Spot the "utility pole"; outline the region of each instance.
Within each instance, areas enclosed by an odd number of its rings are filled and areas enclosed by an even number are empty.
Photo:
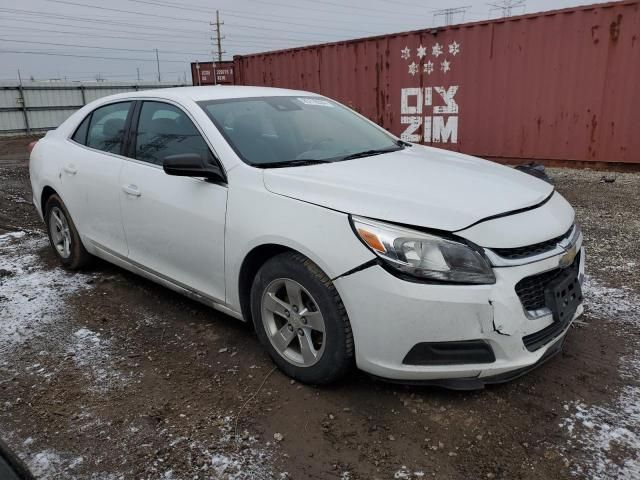
[[[137,81],[140,82],[140,71],[139,67],[136,68],[137,72]]]
[[[448,26],[453,24],[457,15],[462,14],[462,19],[463,21],[465,16],[466,10],[470,8],[470,6],[464,6],[462,7],[447,8],[435,11],[433,16],[434,20],[438,17],[442,16],[445,20],[445,25]]]
[[[158,50],[156,47],[155,51],[156,55],[157,71],[157,74],[158,82],[161,82],[161,75],[160,71],[159,58]]]
[[[218,62],[222,62],[222,55],[227,52],[222,50],[222,45],[221,41],[226,37],[221,36],[221,28],[220,30],[221,25],[224,25],[224,22],[220,22],[219,10],[216,10],[216,19],[215,23],[210,23],[211,26],[215,27],[214,29],[216,36],[214,39],[212,36],[212,40],[216,42],[217,46],[217,56]],[[215,51],[214,54],[215,56]]]
[[[488,3],[487,5],[491,7],[490,12],[490,17],[492,12],[497,10],[501,11],[502,18],[506,18],[514,15],[514,9],[521,9],[520,13],[524,13],[526,7],[525,0],[504,0],[494,3]]]
[[[216,10],[216,21],[213,23],[210,22],[210,25],[214,27],[215,37],[211,37],[211,39],[215,44],[217,51],[212,51],[213,58],[212,67],[213,83],[217,86],[217,77],[216,54],[217,56],[217,61],[222,63],[222,55],[227,52],[222,50],[222,41],[225,37],[221,35],[221,26],[225,23],[220,21],[220,17],[219,10]]]

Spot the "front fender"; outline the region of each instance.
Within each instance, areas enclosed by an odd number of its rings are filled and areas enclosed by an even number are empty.
[[[261,183],[243,182],[230,179],[225,240],[225,256],[226,302],[230,308],[240,309],[239,279],[240,269],[245,258],[255,248],[266,244],[279,245],[296,251],[306,256],[320,267],[330,278],[334,278],[374,258],[373,254],[358,240],[351,228],[347,214],[268,192]],[[241,186],[235,188],[234,183]]]

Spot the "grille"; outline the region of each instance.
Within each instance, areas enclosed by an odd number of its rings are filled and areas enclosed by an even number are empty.
[[[517,283],[515,287],[516,292],[523,306],[527,310],[536,310],[546,307],[545,294],[544,290],[551,281],[559,276],[562,270],[559,268],[550,271],[524,278]]]
[[[560,267],[559,268],[524,278],[515,285],[515,290],[523,306],[527,310],[536,310],[546,307],[545,293],[545,289],[549,283],[560,275],[564,271]],[[573,263],[569,268],[577,269],[580,261],[580,252],[578,252]]]
[[[548,252],[554,249],[558,243],[569,236],[573,229],[573,225],[567,232],[560,236],[546,241],[526,246],[514,248],[493,248],[492,250],[498,255],[507,259],[520,259]]]

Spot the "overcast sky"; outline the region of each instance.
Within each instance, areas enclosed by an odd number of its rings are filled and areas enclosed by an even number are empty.
[[[352,0],[348,1],[334,0],[109,0],[0,0],[0,79],[16,79],[19,69],[23,78],[83,80],[95,80],[97,76],[112,81],[132,81],[139,77],[144,81],[157,79],[156,48],[159,56],[162,80],[177,81],[189,76],[189,63],[193,61],[210,61],[212,56],[212,39],[216,8],[221,12],[224,58],[231,59],[233,55],[423,28],[444,24],[444,17],[435,15],[436,10],[451,7],[468,7],[465,12],[454,15],[455,24],[501,16],[502,12],[487,3],[501,3],[507,0]],[[579,0],[529,0],[523,6],[514,8],[514,15],[598,2]]]

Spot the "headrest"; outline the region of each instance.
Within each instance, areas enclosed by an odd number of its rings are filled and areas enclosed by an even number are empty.
[[[111,138],[116,137],[122,133],[120,132],[124,129],[125,121],[124,119],[117,118],[113,118],[106,121],[103,126],[103,134],[105,138]]]
[[[175,134],[177,129],[175,121],[170,119],[164,118],[157,118],[150,121],[149,133],[154,134]]]
[[[245,114],[235,119],[233,126],[234,133],[239,135],[246,136],[250,136],[254,137],[261,136],[263,132],[262,123],[260,118],[254,115]]]

